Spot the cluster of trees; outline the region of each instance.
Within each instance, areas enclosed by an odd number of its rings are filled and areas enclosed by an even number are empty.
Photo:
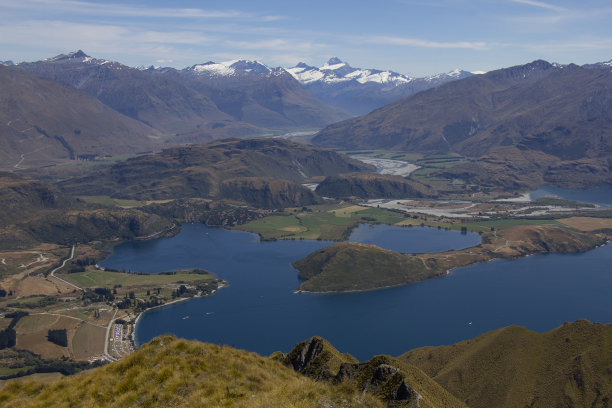
[[[46,296],[41,298],[34,301],[17,302],[10,303],[6,306],[12,307],[21,308],[27,308],[31,309],[42,308],[55,304],[59,300],[55,297],[51,296]]]
[[[70,263],[70,265],[64,270],[68,273],[72,273],[85,272],[85,267],[89,265],[95,265],[97,261],[93,258],[87,257],[89,258],[85,258],[74,260]]]
[[[15,312],[6,314],[5,317],[12,318],[12,320],[8,327],[0,332],[0,349],[10,348],[16,345],[16,332],[14,328],[18,321],[23,317],[28,315],[28,312],[20,311]]]
[[[43,359],[38,355],[28,351],[21,350],[15,352],[11,357],[18,361],[8,367],[12,369],[22,369],[12,374],[4,376],[0,376],[0,380],[5,380],[20,377],[37,373],[42,373],[59,372],[65,375],[71,375],[80,371],[100,366],[104,364],[103,362],[96,362],[92,363],[72,361],[66,358],[58,359]]]
[[[48,330],[48,332],[47,339],[51,342],[58,345],[63,347],[67,347],[68,345],[67,329],[57,329],[55,330]]]
[[[83,292],[82,296],[83,300],[87,300],[92,303],[99,302],[109,301],[113,301],[115,298],[114,294],[116,293],[116,289],[111,290],[110,288],[95,288],[92,290],[88,289]]]

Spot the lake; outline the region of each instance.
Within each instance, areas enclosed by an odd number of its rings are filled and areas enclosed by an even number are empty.
[[[529,193],[530,200],[534,201],[543,197],[552,197],[593,204],[608,208],[612,206],[612,187],[604,187],[588,190],[567,189],[550,186],[543,186]]]
[[[288,352],[296,343],[315,335],[323,336],[342,352],[348,352],[363,361],[377,354],[397,355],[416,347],[454,343],[503,326],[518,324],[539,331],[549,330],[565,322],[582,318],[602,322],[612,322],[612,244],[582,254],[533,256],[513,261],[496,261],[456,269],[448,276],[411,285],[369,292],[340,294],[294,294],[299,282],[291,262],[331,243],[318,241],[290,241],[260,242],[255,234],[209,227],[199,224],[186,224],[176,237],[155,240],[125,243],[118,246],[102,266],[152,273],[181,268],[203,268],[228,281],[229,285],[210,297],[194,299],[147,312],[142,316],[136,331],[137,344],[141,344],[160,334],[172,333],[180,337],[229,345],[267,355],[277,350]],[[356,240],[372,240],[377,234],[387,238],[402,231],[411,238],[393,238],[393,242],[414,240],[417,249],[395,249],[405,252],[429,252],[427,244],[440,245],[436,241],[444,237],[456,248],[473,245],[480,239],[477,234],[462,235],[455,231],[441,231],[429,228],[410,228],[362,226],[355,230]]]

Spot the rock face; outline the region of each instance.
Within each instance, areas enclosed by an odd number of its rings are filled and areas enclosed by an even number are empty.
[[[358,389],[363,393],[378,396],[391,407],[466,407],[461,403],[432,381],[420,370],[388,356],[378,356],[364,363],[358,363],[351,355],[341,354],[326,341],[319,337],[314,337],[296,345],[292,351],[286,355],[276,355],[275,358],[296,371],[317,380]]]
[[[363,199],[380,198],[413,198],[434,197],[435,193],[431,187],[418,181],[398,176],[378,174],[341,174],[343,175],[328,176],[318,185],[315,191],[320,195],[327,197],[340,198],[344,198],[355,197]]]
[[[231,199],[245,202],[253,207],[267,209],[306,206],[321,203],[322,199],[311,190],[306,187],[290,181],[268,178],[239,178],[223,181],[220,185],[218,197],[225,199]]]

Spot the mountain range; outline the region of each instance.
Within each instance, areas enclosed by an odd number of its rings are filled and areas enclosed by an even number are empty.
[[[28,72],[90,94],[117,111],[171,135],[180,136],[193,135],[201,141],[215,137],[245,135],[264,132],[269,128],[317,127],[334,122],[346,115],[323,104],[306,92],[303,87],[282,69],[271,69],[258,62],[248,61],[234,61],[222,71],[205,69],[211,65],[224,66],[220,64],[205,63],[180,70],[169,68],[136,69],[116,62],[93,58],[80,50],[39,61],[14,65],[16,69]]]
[[[585,187],[602,183],[612,184],[612,72],[609,65],[599,64],[583,68],[572,64],[564,66],[539,60],[528,64],[494,71],[445,84],[396,101],[367,115],[331,125],[317,134],[311,141],[317,146],[348,149],[382,149],[426,153],[457,153],[473,160],[469,163],[446,170],[445,177],[468,179],[480,185],[492,184],[490,176],[502,174],[506,180],[501,182],[509,187],[534,186],[549,183],[578,187]]]
[[[362,115],[396,100],[420,91],[432,88],[447,82],[469,77],[472,73],[458,69],[450,72],[419,78],[410,77],[393,71],[385,70],[355,68],[336,57],[332,57],[322,67],[315,67],[300,63],[287,70],[314,95],[324,103],[341,108],[354,115]]]

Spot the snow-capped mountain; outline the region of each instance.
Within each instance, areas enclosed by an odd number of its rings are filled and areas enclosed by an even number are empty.
[[[399,85],[409,82],[413,79],[407,76],[391,71],[384,71],[372,69],[365,69],[355,68],[335,57],[329,60],[321,67],[315,67],[309,66],[304,63],[300,63],[295,67],[287,69],[297,80],[306,85],[318,81],[329,83],[335,83],[351,81],[356,81],[362,84],[370,82],[381,84],[390,84]]]
[[[324,102],[343,109],[355,115],[363,114],[406,96],[454,80],[469,77],[472,73],[457,69],[448,73],[438,74],[423,78],[413,78],[393,71],[385,70],[355,68],[335,57],[328,60],[322,67],[313,67],[301,62],[294,67],[287,70],[292,76],[304,85],[307,89]]]
[[[592,69],[612,69],[612,59],[608,61],[595,63],[593,64],[587,64],[582,66],[583,68]]]
[[[194,73],[210,75],[211,76],[229,76],[239,74],[267,74],[273,71],[273,69],[258,61],[242,60],[233,60],[231,61],[217,63],[210,61],[203,64],[196,64],[189,68],[185,69],[185,71],[190,71]]]
[[[283,68],[271,68],[258,61],[238,60],[218,63],[208,62],[180,70],[166,67],[133,68],[117,62],[94,58],[79,50],[39,61],[17,64],[15,68],[62,84],[92,95],[108,106],[125,115],[142,122],[167,134],[175,135],[173,140],[181,143],[208,140],[215,137],[238,136],[267,133],[271,130],[318,128],[349,117],[348,113],[322,103],[309,92]]]

